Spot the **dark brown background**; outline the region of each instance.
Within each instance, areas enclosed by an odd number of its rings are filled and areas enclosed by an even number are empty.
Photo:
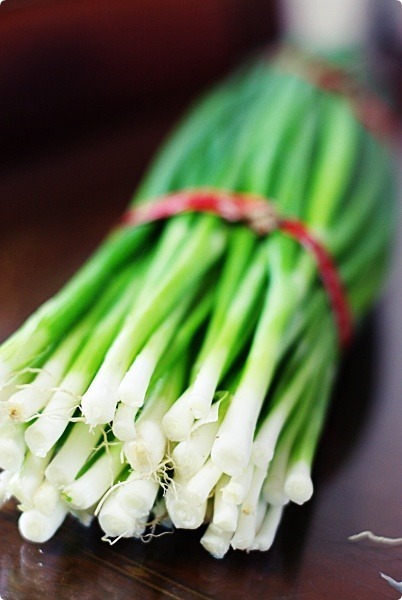
[[[57,290],[91,252],[128,201],[142,171],[159,142],[189,98],[224,71],[250,48],[258,45],[276,30],[271,3],[221,0],[148,2],[70,0],[63,2],[5,0],[0,9],[0,340],[12,332],[35,307]],[[380,578],[379,570],[402,580],[402,548],[386,548],[367,543],[351,544],[348,535],[367,529],[389,536],[402,536],[402,395],[401,391],[402,319],[402,269],[399,259],[402,243],[395,250],[394,267],[386,293],[374,315],[365,324],[343,366],[329,421],[322,440],[315,471],[316,494],[308,506],[288,508],[273,551],[264,554],[232,552],[220,563],[209,557],[198,544],[200,533],[180,532],[143,544],[125,539],[112,548],[99,541],[100,533],[96,525],[87,530],[69,519],[54,539],[41,547],[22,541],[16,529],[17,514],[11,502],[0,512],[0,595],[4,600],[75,599],[178,598],[336,600],[395,598],[399,595]]]

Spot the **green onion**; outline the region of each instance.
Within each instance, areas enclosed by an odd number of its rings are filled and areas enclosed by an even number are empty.
[[[313,494],[312,468],[330,397],[340,353],[335,320],[315,262],[305,249],[279,231],[260,238],[244,225],[230,225],[214,215],[189,214],[172,217],[168,222],[117,228],[76,276],[0,346],[0,473],[0,504],[12,495],[21,503],[20,532],[28,541],[43,542],[53,535],[69,513],[85,521],[96,514],[106,539],[147,536],[147,524],[158,522],[192,530],[209,523],[200,543],[214,556],[221,558],[230,549],[267,550],[273,543],[286,504],[307,502]],[[281,217],[301,220],[328,249],[338,267],[356,327],[374,301],[384,276],[394,219],[393,176],[387,145],[361,125],[352,100],[318,88],[309,78],[309,61],[305,60],[305,73],[292,74],[292,61],[287,51],[282,58],[252,60],[200,101],[165,145],[136,193],[134,206],[178,190],[198,187],[261,195],[273,201]]]

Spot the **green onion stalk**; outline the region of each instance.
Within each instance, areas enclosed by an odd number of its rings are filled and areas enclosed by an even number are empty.
[[[177,528],[194,529],[208,523],[200,542],[213,555],[220,558],[231,548],[247,550],[268,550],[274,539],[286,504],[307,502],[313,494],[312,468],[340,357],[339,332],[314,259],[300,244],[279,231],[260,237],[245,225],[228,223],[217,216],[189,212],[158,223],[116,227],[98,250],[64,288],[37,310],[0,348],[0,503],[14,495],[22,512],[18,529],[27,540],[45,542],[55,533],[69,513],[86,523],[96,514],[107,540],[142,536],[159,521]],[[272,200],[280,217],[300,220],[330,252],[338,269],[356,326],[374,301],[386,271],[387,254],[394,223],[393,173],[388,144],[362,124],[354,103],[347,96],[320,88],[309,76],[309,67],[293,69],[295,61],[288,52],[268,60],[265,55],[249,62],[201,100],[185,118],[163,148],[134,196],[133,207],[176,191],[201,188],[256,195]]]

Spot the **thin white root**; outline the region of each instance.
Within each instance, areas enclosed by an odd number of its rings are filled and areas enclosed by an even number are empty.
[[[397,591],[402,592],[402,582],[398,582],[389,576],[384,574],[385,573],[380,572],[381,577],[386,580],[389,584],[397,590]]]
[[[380,544],[390,546],[397,546],[402,545],[402,538],[393,538],[375,535],[372,531],[364,531],[357,534],[348,537],[348,541],[357,542],[365,540],[371,541]]]

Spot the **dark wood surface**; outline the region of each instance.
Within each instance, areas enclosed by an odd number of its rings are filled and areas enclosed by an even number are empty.
[[[287,510],[274,548],[268,553],[231,552],[222,562],[210,558],[198,543],[200,532],[179,532],[161,537],[147,544],[124,540],[111,547],[100,541],[100,532],[96,524],[87,530],[69,518],[53,540],[43,545],[34,545],[21,540],[17,530],[17,513],[12,502],[0,511],[0,595],[3,600],[34,600],[38,599],[83,600],[139,598],[149,600],[176,598],[185,600],[207,598],[239,600],[244,598],[286,600],[374,600],[398,597],[398,593],[379,577],[380,570],[398,580],[402,578],[402,547],[386,548],[366,542],[353,544],[347,537],[368,528],[382,535],[402,536],[402,395],[401,388],[402,324],[402,274],[399,243],[387,291],[375,313],[365,325],[343,366],[328,423],[318,454],[315,471],[316,492],[312,501],[304,507],[292,507]],[[172,112],[167,112],[140,126],[137,120],[123,122],[121,126],[36,155],[0,173],[0,340],[11,333],[32,310],[59,288],[95,247],[127,202],[141,169],[172,120]]]
[[[0,3],[0,161],[9,163],[19,157],[35,154],[39,146],[50,145],[63,139],[71,140],[80,132],[96,131],[106,123],[115,125],[134,112],[140,115],[168,101],[187,100],[203,87],[223,73],[251,48],[267,43],[272,37],[275,26],[272,0],[203,0],[199,2],[183,0],[63,0],[9,0]]]

